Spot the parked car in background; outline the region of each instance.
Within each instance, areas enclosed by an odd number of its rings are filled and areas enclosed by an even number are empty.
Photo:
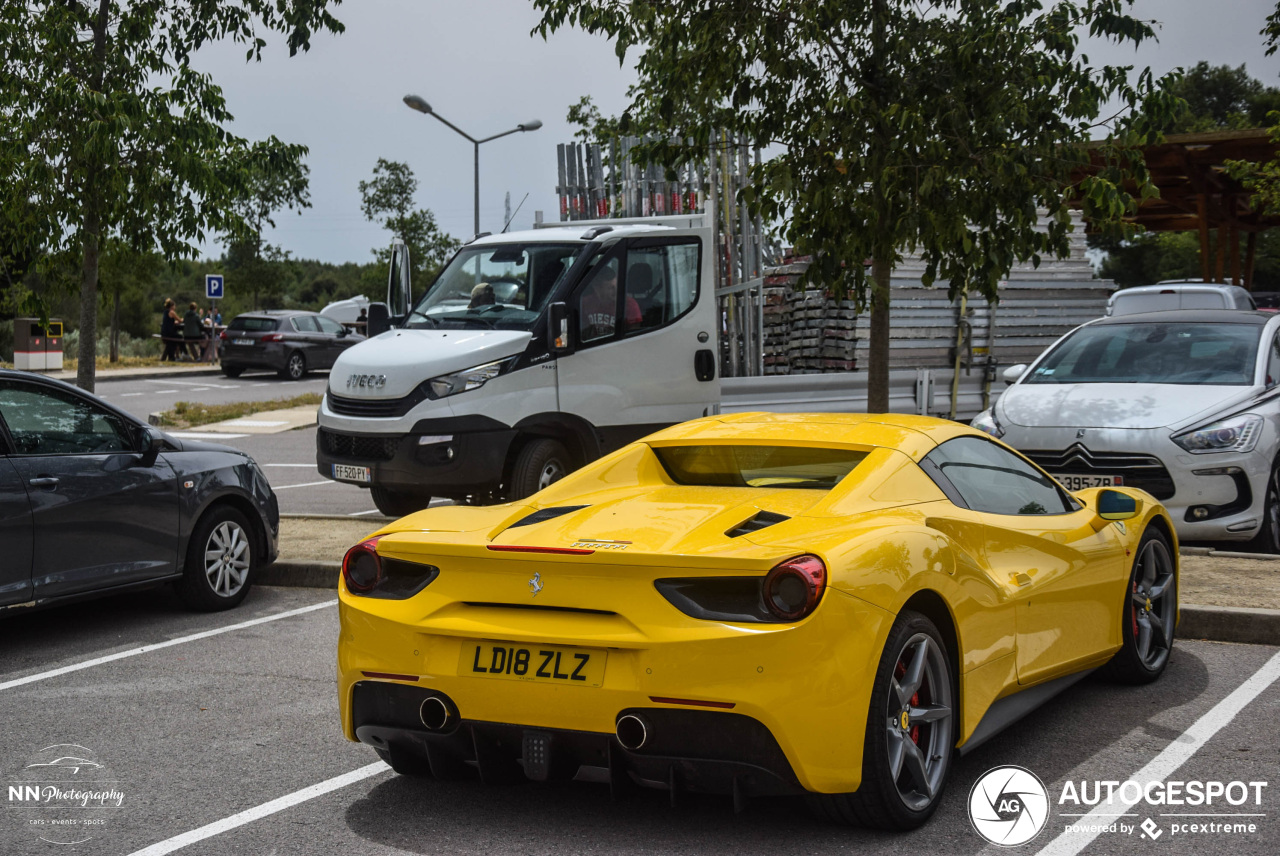
[[[222,371],[229,377],[238,377],[246,368],[273,369],[284,379],[300,380],[311,369],[330,369],[341,353],[354,344],[365,340],[364,336],[348,329],[333,319],[315,312],[292,310],[270,310],[243,314],[234,318],[222,334]]]
[[[1113,316],[1086,324],[1059,340],[1031,365],[1007,368],[1004,379],[1013,382],[994,405],[971,423],[1017,448],[1071,490],[1122,485],[1144,489],[1166,506],[1183,541],[1251,541],[1253,549],[1280,553],[1280,314],[1253,311],[1183,311]]]
[[[1197,281],[1182,281],[1162,281],[1154,285],[1126,288],[1112,294],[1108,301],[1106,316],[1115,316],[1158,311],[1220,309],[1253,310],[1257,307],[1250,293],[1239,286]]]
[[[278,505],[265,476],[248,455],[225,446],[173,438],[71,385],[24,372],[0,370],[0,575],[0,617],[8,608],[37,606],[123,591],[171,581],[187,605],[204,611],[234,607],[244,599],[258,570],[276,559],[278,540]]]

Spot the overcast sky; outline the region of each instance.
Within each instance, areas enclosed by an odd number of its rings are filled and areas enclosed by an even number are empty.
[[[445,231],[462,239],[473,232],[472,144],[433,118],[410,110],[400,100],[410,92],[424,97],[440,115],[478,139],[536,118],[543,122],[542,130],[510,136],[481,145],[481,230],[497,231],[502,225],[504,195],[510,191],[513,209],[529,193],[511,228],[527,228],[540,208],[548,220],[557,218],[556,144],[572,140],[573,129],[564,121],[567,107],[588,94],[607,115],[621,113],[634,72],[619,67],[611,42],[575,31],[562,31],[547,41],[528,35],[538,18],[529,0],[349,0],[334,10],[347,29],[341,36],[315,38],[310,52],[290,59],[278,38],[271,43],[261,63],[244,63],[244,48],[224,44],[203,50],[196,62],[224,88],[238,134],[256,140],[272,135],[310,147],[312,207],[301,214],[282,213],[269,240],[299,257],[334,262],[368,262],[373,247],[389,244],[390,235],[361,216],[358,182],[369,179],[378,157],[409,163],[420,182],[418,204],[433,211]],[[1137,0],[1134,14],[1159,22],[1160,42],[1134,51],[1099,45],[1088,50],[1092,61],[1150,66],[1157,74],[1204,59],[1213,64],[1247,64],[1250,74],[1269,85],[1280,85],[1280,55],[1266,58],[1259,32],[1275,0],[1231,0],[1222,4],[1197,0]],[[207,245],[206,253],[217,256],[221,247]]]

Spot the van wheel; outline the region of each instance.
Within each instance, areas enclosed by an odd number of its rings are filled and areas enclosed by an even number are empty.
[[[187,606],[200,611],[217,611],[231,608],[242,602],[249,590],[259,561],[256,532],[244,515],[233,507],[222,505],[213,508],[199,521],[189,543],[183,575],[176,585],[177,592]]]
[[[427,507],[430,503],[432,497],[398,492],[374,485],[371,489],[372,498],[378,510],[386,516],[398,518],[409,515]]]
[[[564,477],[571,471],[570,460],[567,450],[559,441],[546,438],[538,438],[530,441],[519,452],[513,470],[510,497],[513,500],[523,499],[545,488]]]

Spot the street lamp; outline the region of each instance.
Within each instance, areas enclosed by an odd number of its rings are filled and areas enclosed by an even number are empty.
[[[542,126],[542,122],[536,119],[519,125],[512,129],[481,139],[474,138],[436,113],[428,102],[416,95],[408,95],[403,98],[404,103],[412,109],[422,113],[431,115],[472,143],[474,148],[474,234],[480,233],[479,205],[479,148],[480,144],[511,134],[519,132],[535,131]]]

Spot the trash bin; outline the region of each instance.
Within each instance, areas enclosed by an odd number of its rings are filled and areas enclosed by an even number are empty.
[[[63,323],[58,319],[50,319],[47,325],[42,325],[37,318],[16,318],[14,324],[14,365],[16,369],[41,371],[48,370],[61,370],[63,366],[62,338],[63,334]]]

